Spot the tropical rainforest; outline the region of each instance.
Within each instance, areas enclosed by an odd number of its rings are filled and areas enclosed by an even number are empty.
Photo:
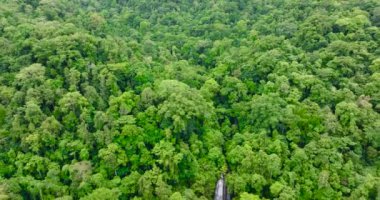
[[[0,200],[77,200],[109,200],[119,199],[148,200],[204,200],[213,198],[216,181],[224,174],[229,194],[234,199],[248,200],[271,199],[348,199],[380,199],[380,1],[375,0],[84,0],[0,0]]]

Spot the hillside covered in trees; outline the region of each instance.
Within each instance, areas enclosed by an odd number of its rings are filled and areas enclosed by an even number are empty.
[[[213,198],[216,180],[224,173],[229,191],[233,199],[251,200],[268,199],[348,199],[380,199],[380,1],[375,0],[92,0],[0,0],[0,200],[39,200],[84,200],[130,199],[139,200],[204,200]]]

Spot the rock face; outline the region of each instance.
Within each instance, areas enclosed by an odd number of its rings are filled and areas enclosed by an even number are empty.
[[[220,178],[217,182],[215,192],[214,200],[229,200],[231,199],[227,191],[227,187],[225,181],[223,173]]]

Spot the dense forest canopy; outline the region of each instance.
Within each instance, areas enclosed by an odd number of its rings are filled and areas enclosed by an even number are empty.
[[[0,0],[0,199],[89,200],[126,199],[169,200],[204,200],[213,198],[216,182],[221,174],[225,174],[228,191],[234,199],[250,200],[267,199],[380,199],[380,1],[374,0],[146,0]]]

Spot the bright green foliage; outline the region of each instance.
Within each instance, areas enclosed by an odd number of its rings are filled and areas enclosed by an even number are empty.
[[[120,191],[119,191],[116,189],[99,188],[97,189],[96,189],[90,194],[82,198],[79,199],[84,200],[111,200],[118,199],[118,198],[120,195]]]
[[[259,196],[257,195],[250,194],[246,192],[242,192],[244,193],[241,193],[240,198],[240,200],[260,200]]]
[[[376,0],[219,0],[215,1],[183,0],[172,1],[154,0],[0,0],[0,199],[49,199],[72,200],[76,199],[195,200],[213,199],[216,180],[224,173],[229,193],[233,199],[251,200],[266,199],[292,200],[297,199],[380,199],[380,2]]]

